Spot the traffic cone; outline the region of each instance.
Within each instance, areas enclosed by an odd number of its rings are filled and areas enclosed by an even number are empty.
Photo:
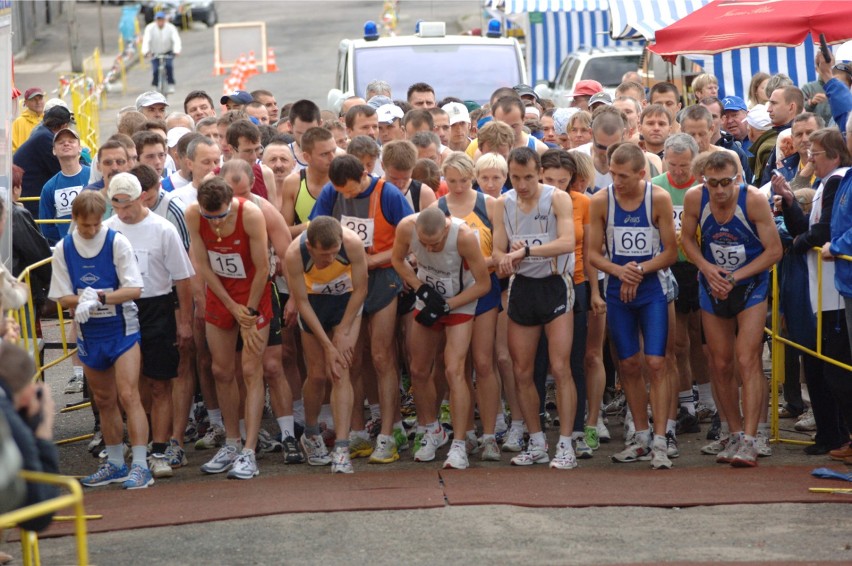
[[[247,78],[254,75],[258,74],[257,63],[254,51],[250,51],[248,60],[247,64],[248,68]]]
[[[247,60],[244,54],[241,54],[237,64],[237,76],[239,80],[238,89],[243,90],[245,89],[245,85],[248,78],[248,65]]]
[[[272,48],[268,48],[267,55],[267,72],[277,72],[279,69],[276,62],[274,51]]]

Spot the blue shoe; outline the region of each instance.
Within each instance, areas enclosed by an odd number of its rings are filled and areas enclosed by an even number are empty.
[[[129,490],[146,488],[154,484],[154,479],[149,469],[145,468],[138,464],[131,464],[130,473],[126,480],[123,483],[124,488]]]
[[[87,487],[95,487],[115,483],[122,482],[128,478],[128,469],[126,464],[123,464],[119,467],[107,461],[99,466],[98,470],[95,473],[80,480],[81,484]]]

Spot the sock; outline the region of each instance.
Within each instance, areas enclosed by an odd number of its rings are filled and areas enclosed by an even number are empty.
[[[667,434],[671,433],[674,436],[676,433],[676,421],[671,419],[667,419],[666,428],[666,432]]]
[[[334,423],[330,405],[328,404],[322,404],[320,412],[318,421],[326,424],[326,429],[333,430],[334,428]]]
[[[293,436],[294,424],[294,415],[288,416],[280,417],[276,419],[282,435],[282,440],[288,437]]]
[[[546,442],[544,432],[530,433],[530,444],[542,447],[546,446]]]
[[[575,440],[579,438],[584,438],[585,434],[584,431],[573,431],[571,435],[571,440]],[[564,437],[560,436],[560,442],[562,442],[562,439],[566,437]]]
[[[440,433],[442,427],[441,426],[439,421],[434,421],[434,422],[427,425],[427,431],[436,433]]]
[[[678,396],[680,407],[684,409],[691,415],[695,416],[695,409],[693,393],[691,389],[679,392]]]
[[[452,442],[452,446],[453,448],[457,448],[465,452],[466,454],[466,445],[465,440],[453,440]]]
[[[293,414],[294,422],[298,422],[300,425],[304,426],[305,419],[304,406],[303,400],[300,399],[293,402]]]
[[[471,429],[471,430],[466,431],[465,436],[467,438],[471,438],[475,440],[477,439],[475,430]]]
[[[742,433],[741,433],[741,439],[747,442],[755,443],[756,439],[754,436],[746,435]]]
[[[110,463],[118,467],[120,467],[125,464],[124,455],[124,445],[120,443],[115,445],[106,445],[107,458]]]
[[[350,438],[355,437],[357,437],[363,440],[365,440],[369,441],[370,437],[366,430],[354,431],[354,430],[350,432]]]
[[[549,373],[546,377],[546,384],[555,384],[555,378],[550,374]]]
[[[498,412],[497,416],[495,420],[495,429],[499,430],[507,428],[505,416],[504,412]]]
[[[144,469],[148,469],[147,458],[147,446],[143,445],[138,446],[131,446],[132,454],[132,465],[136,465],[140,466]]]
[[[770,427],[768,423],[764,422],[759,422],[757,429],[758,436],[764,436],[768,438],[770,435]]]
[[[573,446],[572,442],[573,436],[567,436],[559,435],[558,447],[561,449],[565,449]]]
[[[73,366],[72,365],[73,369],[74,376],[78,378],[82,378],[84,375],[83,367],[81,366]]]
[[[496,440],[496,436],[493,434],[483,434],[482,438],[483,442],[483,443],[488,440]]]
[[[318,424],[311,425],[305,424],[304,435],[309,438],[320,435],[320,428]]]
[[[163,443],[154,442],[152,445],[152,455],[163,455],[168,445],[167,443]]]
[[[518,431],[522,431],[524,427],[524,422],[522,419],[518,420],[513,419],[511,424],[511,428],[514,430]]]
[[[211,426],[217,426],[220,428],[224,428],[221,411],[221,409],[209,409],[207,410],[210,423]]]
[[[235,447],[239,451],[241,448],[242,444],[241,439],[237,438],[226,438],[225,443],[226,446],[231,446]]]
[[[340,448],[344,448],[348,450],[350,445],[350,441],[348,440],[335,440],[334,447],[334,449]]]
[[[379,420],[381,417],[380,404],[370,404],[369,409],[371,418],[375,421]]]
[[[240,418],[239,423],[239,428],[240,436],[241,440],[246,438],[246,433],[245,420]]]
[[[711,383],[697,384],[699,401],[708,407],[715,411],[716,407],[715,400],[712,394],[712,388]]]
[[[720,434],[722,435],[726,435],[730,436],[730,431],[728,423],[723,421],[724,422],[721,422],[720,430]]]
[[[651,444],[651,434],[650,429],[646,429],[641,431],[636,431],[635,436],[635,443],[643,446],[647,446]]]

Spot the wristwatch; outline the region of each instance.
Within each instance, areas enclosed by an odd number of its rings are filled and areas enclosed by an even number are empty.
[[[637,268],[644,276],[644,268],[641,264],[637,264]]]
[[[725,275],[725,280],[730,283],[731,283],[732,286],[736,286],[737,282],[735,277],[731,274],[729,273]]]
[[[248,312],[251,316],[259,316],[259,311],[254,308],[250,307],[246,307]]]
[[[530,256],[530,247],[529,245],[525,245],[524,248],[524,257],[526,258]]]
[[[101,304],[102,305],[106,305],[106,293],[103,291],[98,291],[97,293],[98,299]]]

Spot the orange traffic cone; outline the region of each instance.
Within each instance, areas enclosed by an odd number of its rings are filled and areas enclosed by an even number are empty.
[[[276,61],[274,51],[272,48],[268,48],[267,55],[267,72],[275,72],[279,70]]]
[[[247,77],[249,77],[258,74],[257,63],[254,51],[250,51],[248,60],[247,64],[248,66],[248,70]]]

